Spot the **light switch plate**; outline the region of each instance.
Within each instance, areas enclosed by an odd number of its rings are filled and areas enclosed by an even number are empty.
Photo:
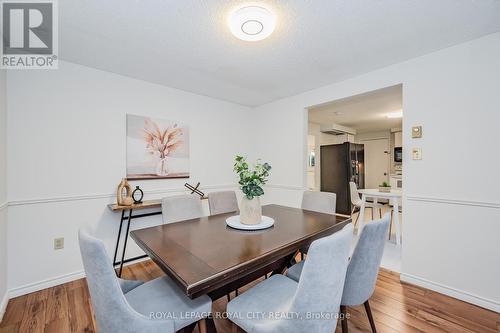
[[[415,160],[421,160],[422,158],[422,149],[420,148],[413,148],[412,151],[412,159]]]
[[[411,132],[412,138],[421,138],[422,136],[422,126],[413,126],[412,129],[412,134]]]
[[[54,241],[54,250],[59,250],[64,248],[64,238],[62,237],[60,238],[55,238]]]

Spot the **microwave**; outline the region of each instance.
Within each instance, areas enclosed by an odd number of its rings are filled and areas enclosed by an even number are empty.
[[[395,147],[394,150],[394,162],[402,162],[403,157],[402,148],[403,147]]]

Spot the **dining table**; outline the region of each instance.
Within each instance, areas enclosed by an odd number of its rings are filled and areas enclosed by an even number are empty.
[[[362,201],[359,214],[359,222],[358,233],[359,235],[365,225],[365,221],[364,219],[366,202],[367,198],[371,198],[376,206],[379,199],[384,199],[389,200],[389,204],[393,206],[393,222],[395,226],[396,236],[395,243],[400,246],[402,237],[401,232],[401,227],[399,219],[399,204],[401,200],[402,196],[402,191],[398,189],[392,189],[387,192],[383,192],[378,189],[358,189],[358,193],[362,195]]]
[[[328,214],[273,204],[262,206],[262,215],[274,218],[274,225],[267,229],[252,231],[233,229],[226,224],[226,219],[237,214],[236,212],[209,216],[136,230],[130,233],[131,237],[138,245],[177,285],[184,294],[191,298],[207,295],[214,301],[267,274],[282,274],[293,262],[296,255],[300,249],[308,246],[315,240],[332,234],[340,230],[352,220],[349,216]],[[216,331],[214,321],[210,318],[207,323],[210,332]]]

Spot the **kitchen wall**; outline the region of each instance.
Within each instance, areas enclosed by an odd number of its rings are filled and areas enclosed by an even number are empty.
[[[60,69],[51,71],[10,71],[7,76],[8,90],[9,145],[8,154],[9,217],[8,240],[8,285],[12,297],[73,279],[82,275],[82,268],[77,240],[77,229],[86,229],[105,241],[108,252],[112,255],[119,222],[119,215],[111,212],[106,205],[114,201],[113,194],[121,178],[125,176],[126,113],[176,120],[190,125],[191,179],[132,182],[144,188],[146,200],[184,192],[183,182],[201,182],[203,190],[210,191],[235,187],[236,179],[232,170],[234,154],[250,152],[253,136],[249,132],[254,128],[247,123],[252,117],[250,108],[61,61]],[[161,216],[133,221],[133,229],[161,223]],[[65,237],[65,249],[53,251],[53,240],[57,237]],[[140,251],[131,240],[128,256],[137,255]]]
[[[390,130],[385,130],[387,131],[377,131],[373,132],[359,133],[355,135],[354,139],[356,143],[360,143],[364,140],[368,140],[379,139],[385,138],[389,140],[391,139],[391,135]]]
[[[6,70],[0,70],[0,321],[6,308],[8,299],[7,286],[7,212],[8,208],[7,201],[7,179],[6,164],[7,144],[6,125],[7,121],[6,98]]]
[[[267,120],[261,123],[258,148],[263,158],[270,161],[274,168],[264,201],[274,201],[298,206],[306,181],[306,136],[308,125],[306,108],[330,101],[403,83],[403,138],[405,167],[403,177],[405,192],[403,200],[404,211],[402,279],[500,312],[500,265],[493,264],[498,262],[500,237],[500,202],[497,195],[498,179],[487,175],[488,170],[500,170],[500,156],[493,152],[500,116],[498,112],[500,77],[500,32],[491,35],[359,76],[354,78],[257,107],[253,116]],[[423,125],[423,139],[411,139],[410,130],[413,125]],[[410,160],[411,147],[422,147],[422,161]]]

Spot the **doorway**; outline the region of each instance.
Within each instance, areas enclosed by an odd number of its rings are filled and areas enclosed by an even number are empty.
[[[396,153],[402,150],[403,105],[402,96],[402,84],[336,100],[307,108],[308,125],[307,164],[306,176],[308,188],[317,191],[322,190],[336,192],[336,213],[351,214],[354,221],[359,215],[351,195],[350,182],[354,182],[357,188],[378,197],[376,203],[382,204],[381,209],[382,214],[396,211],[393,204],[389,205],[389,200],[380,195],[380,185],[390,185],[400,193],[405,190],[402,182],[403,162]],[[395,219],[391,213],[392,234],[387,239],[381,266],[393,271],[400,272],[401,268],[402,248],[400,243],[396,242],[404,232],[396,231],[395,223],[404,231],[401,210],[401,203],[395,206],[400,210]],[[378,206],[373,210],[365,209],[363,222],[368,223],[379,218]],[[346,148],[341,151],[362,152],[361,159],[358,153],[353,157],[352,153],[344,154],[331,154],[341,148]],[[368,196],[367,201],[376,200]],[[329,186],[334,183],[335,187]]]

